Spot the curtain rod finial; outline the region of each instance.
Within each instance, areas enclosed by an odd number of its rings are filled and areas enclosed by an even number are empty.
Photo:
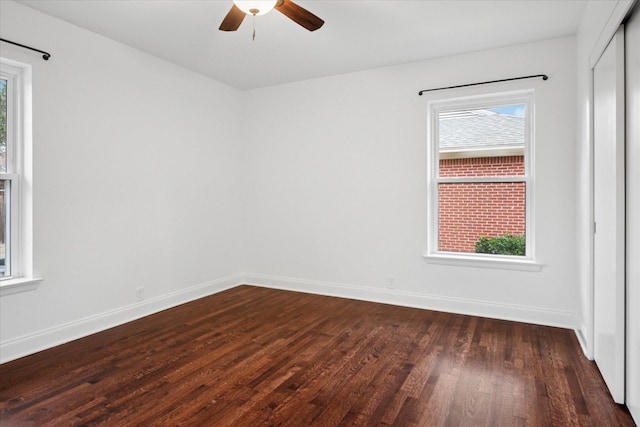
[[[33,51],[43,54],[42,55],[43,60],[49,60],[49,59],[51,55],[47,52],[19,43],[15,42],[2,38],[0,38],[0,42],[4,42],[17,46]]]

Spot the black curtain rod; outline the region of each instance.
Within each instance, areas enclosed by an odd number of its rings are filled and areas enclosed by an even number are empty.
[[[519,77],[503,79],[474,83],[453,86],[437,88],[423,90],[419,91],[418,95],[422,96],[421,95],[426,92],[437,91],[441,90],[459,88],[486,84],[502,82],[525,79],[536,78],[540,77],[544,80],[548,80],[548,76],[545,74],[537,74],[539,75],[534,75]]]
[[[29,46],[18,43],[8,40],[0,38],[0,41],[4,42],[21,47],[27,49],[43,54],[42,57],[44,60],[48,60],[51,56],[49,53]]]

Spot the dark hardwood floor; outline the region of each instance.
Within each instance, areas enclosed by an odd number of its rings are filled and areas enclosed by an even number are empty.
[[[75,425],[138,426],[291,426],[384,425],[407,426],[634,426],[626,408],[613,403],[595,365],[583,356],[573,332],[563,329],[246,286],[242,286],[27,357],[0,365],[0,426],[64,426]]]

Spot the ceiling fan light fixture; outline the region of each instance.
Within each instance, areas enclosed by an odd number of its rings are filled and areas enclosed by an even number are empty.
[[[273,9],[277,5],[277,0],[233,0],[233,2],[238,8],[244,12],[249,15],[263,15],[267,13]]]

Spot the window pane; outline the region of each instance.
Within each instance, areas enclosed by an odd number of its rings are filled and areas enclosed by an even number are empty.
[[[6,163],[7,141],[7,80],[0,79],[0,172],[6,172]]]
[[[10,275],[10,269],[8,245],[9,228],[8,225],[9,217],[8,213],[10,192],[10,181],[6,180],[0,180],[0,277]]]
[[[517,155],[515,156],[483,157],[475,158],[455,158],[441,159],[439,165],[440,172],[439,177],[486,177],[509,176],[524,176],[525,172],[524,167],[524,155]]]
[[[481,183],[439,183],[438,188],[438,222],[439,236],[438,251],[473,253],[478,245],[481,253],[525,255],[524,249],[526,224],[525,196],[526,184],[522,182],[485,182]],[[515,236],[502,238],[506,235]],[[490,239],[480,239],[484,236]]]
[[[483,109],[465,109],[456,111],[442,112],[438,113],[439,176],[444,177],[493,176],[524,176],[525,115],[526,111],[526,104],[519,104]]]

